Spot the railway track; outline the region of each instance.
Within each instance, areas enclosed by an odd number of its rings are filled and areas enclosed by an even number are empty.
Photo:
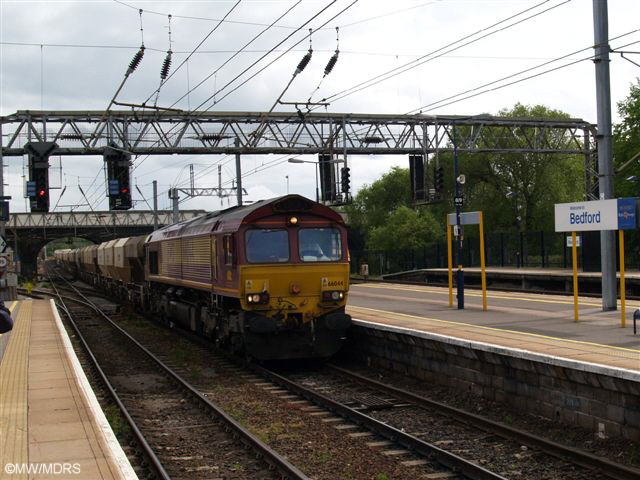
[[[221,410],[121,328],[81,293],[76,292],[78,299],[57,294],[59,307],[64,312],[113,399],[118,406],[156,478],[189,478],[274,479],[278,478],[303,479],[309,478]]]
[[[282,375],[261,368],[261,373],[276,383],[318,403],[329,410],[342,414],[352,422],[360,423],[362,417],[352,415],[345,407],[364,413],[397,430],[415,432],[416,437],[428,439],[438,445],[449,445],[473,460],[495,471],[500,471],[499,463],[507,461],[502,474],[511,478],[510,473],[529,479],[539,478],[567,480],[573,478],[607,479],[628,480],[640,478],[640,471],[578,449],[569,447],[489,419],[437,402],[334,365],[326,365],[321,370],[310,373],[306,371]]]
[[[198,347],[206,358],[208,369],[214,371],[214,381],[208,383],[201,378],[197,387],[204,398],[215,397],[220,385],[236,383],[235,387],[252,393],[252,399],[261,397],[265,399],[264,404],[251,403],[251,408],[269,411],[273,423],[278,425],[278,408],[287,411],[287,422],[294,425],[309,424],[311,431],[307,434],[303,433],[302,437],[327,438],[327,444],[314,445],[315,449],[323,453],[310,456],[336,455],[332,450],[338,442],[353,450],[353,457],[341,462],[348,466],[355,461],[375,463],[374,471],[393,472],[390,478],[412,478],[424,475],[428,478],[503,480],[502,476],[494,474],[481,466],[472,464],[433,447],[427,448],[418,438],[410,442],[411,453],[401,459],[397,458],[398,450],[407,446],[407,438],[397,438],[398,431],[391,436],[380,427],[364,432],[355,432],[341,423],[333,423],[334,418],[326,418],[318,413],[319,408],[308,403],[300,397],[286,394],[278,397],[281,390],[252,373],[250,369],[221,353],[213,354],[209,351],[207,343],[197,338],[197,345],[191,343],[191,349]],[[160,362],[171,365],[171,370],[182,377],[191,376],[193,371],[175,358],[171,349],[165,349],[155,355]],[[312,467],[308,471],[314,473],[314,478],[339,478],[343,474],[335,474],[333,469],[316,474]],[[175,339],[175,331],[163,330]],[[118,388],[119,392],[131,386],[126,384]],[[357,475],[353,478],[371,478],[371,476]],[[278,450],[282,447],[290,449],[291,445],[278,445]],[[243,402],[248,402],[248,398],[238,395]],[[137,362],[136,372],[140,367],[141,362]],[[291,457],[291,450],[287,450],[287,456]],[[317,465],[322,470],[328,466]],[[155,342],[144,342],[150,346]],[[145,380],[139,377],[131,380]],[[137,404],[134,396],[132,403]]]
[[[243,365],[220,354],[211,352],[212,346],[206,341],[187,332],[180,332],[192,344],[192,350],[199,350],[206,358],[205,363],[187,366],[166,353],[156,352],[162,360],[183,376],[192,375],[204,367],[216,372],[210,380],[199,375],[193,386],[204,396],[224,402],[225,391],[218,391],[228,380],[222,377],[227,375],[239,384],[254,385],[244,391],[255,397],[256,388],[290,406],[294,405],[305,414],[335,427],[341,427],[351,443],[359,439],[361,448],[375,448],[404,464],[431,474],[451,475],[445,478],[509,478],[513,475],[522,478],[568,479],[589,478],[593,480],[609,478],[622,479],[640,478],[638,471],[576,449],[564,446],[488,419],[446,406],[334,366],[328,367],[324,373],[312,372],[300,372],[284,375],[253,365],[253,370],[259,377],[250,374]],[[437,414],[448,418],[437,428],[444,436],[429,439],[429,433],[420,430],[433,430],[434,421],[432,417]],[[159,329],[174,337],[176,330]],[[500,461],[492,460],[490,452],[495,452]],[[296,456],[287,451],[288,459]]]

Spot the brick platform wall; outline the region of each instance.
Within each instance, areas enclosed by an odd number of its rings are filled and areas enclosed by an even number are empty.
[[[400,328],[366,324],[356,320],[350,332],[349,344],[346,349],[361,361],[407,374],[426,381],[448,386],[535,413],[571,425],[577,425],[595,432],[603,430],[606,436],[619,436],[640,441],[640,373],[626,370],[579,362],[475,342],[471,342],[423,332],[408,332]]]

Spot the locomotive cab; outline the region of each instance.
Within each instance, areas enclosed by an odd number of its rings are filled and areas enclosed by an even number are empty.
[[[341,217],[330,209],[297,196],[289,196],[273,204],[271,215],[261,215],[254,219],[248,217],[238,232],[240,291],[240,300],[245,318],[245,336],[253,355],[259,358],[278,358],[286,352],[286,357],[328,357],[336,353],[343,341],[351,321],[345,310],[349,286],[349,268],[346,231]]]

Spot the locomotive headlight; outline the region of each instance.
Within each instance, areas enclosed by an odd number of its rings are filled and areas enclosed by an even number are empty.
[[[270,299],[269,293],[267,292],[263,292],[259,294],[258,293],[252,294],[247,294],[246,297],[247,302],[251,304],[268,304]]]
[[[339,301],[344,299],[344,292],[342,291],[323,291],[322,294],[322,301],[325,302]]]
[[[288,219],[288,223],[293,226],[297,225],[298,223],[298,218],[295,216],[293,216]]]

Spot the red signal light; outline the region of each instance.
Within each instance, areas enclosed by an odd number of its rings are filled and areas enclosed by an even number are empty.
[[[38,191],[38,195],[41,197],[44,197],[46,195],[46,191],[45,189],[41,189]]]
[[[124,187],[120,189],[120,193],[125,194],[129,192],[129,189],[125,187]]]

